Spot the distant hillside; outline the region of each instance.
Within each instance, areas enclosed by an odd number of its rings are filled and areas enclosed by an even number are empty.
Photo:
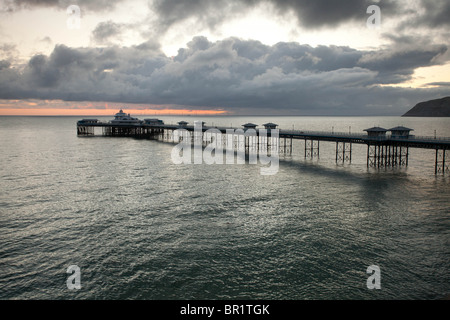
[[[450,117],[450,97],[444,97],[446,98],[432,100],[424,102],[421,102],[417,104],[410,110],[403,115],[403,117]]]

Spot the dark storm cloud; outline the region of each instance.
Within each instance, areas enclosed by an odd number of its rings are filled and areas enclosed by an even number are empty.
[[[206,27],[212,29],[224,22],[237,16],[242,16],[249,10],[263,4],[269,4],[272,9],[268,14],[283,17],[289,13],[293,13],[299,26],[314,29],[325,27],[334,27],[346,22],[355,21],[364,27],[368,16],[366,10],[371,5],[377,5],[382,9],[382,19],[400,19],[407,13],[415,12],[416,16],[413,21],[406,22],[406,26],[411,25],[415,26],[420,25],[432,28],[450,25],[450,2],[446,0],[419,0],[419,10],[415,10],[409,1],[391,0],[333,0],[236,0],[149,0],[148,4],[156,13],[158,20],[158,32],[164,32],[174,25],[189,19],[193,18],[201,28]],[[97,11],[104,11],[114,9],[117,4],[127,1],[125,0],[6,0],[1,3],[0,10],[13,12],[18,10],[48,7],[59,8],[66,8],[70,5],[78,5],[82,10]]]
[[[446,87],[408,90],[400,88],[376,86],[390,79],[391,83],[397,83],[410,77],[415,67],[432,65],[435,57],[443,53],[444,47],[428,48],[397,52],[395,48],[372,52],[356,50],[348,47],[328,46],[313,47],[296,43],[281,43],[271,46],[258,42],[231,38],[213,42],[203,37],[196,37],[172,59],[164,55],[154,43],[150,42],[135,47],[79,48],[75,49],[60,45],[49,56],[37,55],[31,58],[24,70],[15,70],[7,61],[0,64],[0,99],[60,99],[70,101],[105,101],[129,103],[176,105],[201,108],[223,108],[236,112],[286,114],[400,114],[422,99],[430,99],[445,92]]]
[[[425,13],[419,17],[417,23],[431,27],[445,27],[450,25],[450,1],[446,0],[421,0],[421,6],[425,9]]]
[[[426,67],[439,64],[437,62],[441,56],[448,52],[448,48],[444,45],[428,45],[420,48],[415,46],[409,47],[400,47],[394,46],[394,48],[382,50],[375,52],[368,53],[361,57],[359,64],[362,67],[378,71],[378,75],[377,79],[379,83],[384,83],[388,84],[399,83],[409,80],[413,74],[415,69],[421,67]]]
[[[375,4],[381,8],[386,15],[391,15],[396,13],[398,9],[397,2],[390,0],[383,0],[379,1],[367,0],[352,0],[340,1],[318,0],[313,1],[307,0],[266,0],[275,5],[275,7],[280,13],[294,12],[298,19],[298,23],[303,26],[309,28],[319,28],[325,26],[335,26],[341,23],[353,20],[360,20],[361,26],[365,26],[367,15],[366,11],[369,6]]]
[[[280,16],[293,12],[297,19],[297,23],[302,26],[308,28],[318,28],[326,26],[335,26],[341,23],[353,20],[357,20],[361,21],[361,26],[365,26],[367,15],[366,10],[370,5],[375,4],[381,7],[387,16],[395,14],[399,9],[397,3],[392,0],[381,0],[376,2],[369,0],[352,0],[340,1],[318,0],[295,0],[218,0],[214,1],[204,0],[155,0],[152,5],[159,17],[159,22],[166,28],[190,18],[195,18],[197,22],[202,24],[206,27],[212,28],[228,19],[241,14],[247,10],[254,8],[262,4],[271,4],[273,9],[272,14]]]
[[[401,45],[409,44],[421,48],[425,46],[432,46],[436,43],[446,43],[450,33],[447,28],[450,23],[450,0],[420,0],[413,2],[406,0],[348,0],[344,1],[312,0],[218,0],[214,1],[204,0],[155,0],[149,3],[156,14],[157,22],[153,29],[152,36],[156,38],[170,31],[172,27],[180,25],[186,21],[190,21],[190,27],[199,31],[205,28],[213,31],[224,23],[236,18],[241,18],[252,9],[265,4],[265,12],[276,19],[291,19],[293,13],[296,24],[304,29],[316,29],[335,28],[351,22],[353,27],[367,28],[366,22],[370,16],[367,12],[368,6],[375,5],[380,6],[381,14],[381,35],[394,44]],[[397,23],[397,26],[389,30],[385,26]],[[406,71],[405,76],[410,75]],[[404,78],[400,77],[398,81]]]
[[[213,1],[207,0],[154,0],[151,5],[159,17],[159,23],[163,26],[162,30],[187,19],[194,18],[198,24],[211,29],[227,20],[243,14],[248,10],[263,4],[271,4],[272,11],[267,13],[282,17],[289,13],[293,13],[296,18],[298,25],[308,29],[318,29],[324,27],[334,27],[344,23],[352,21],[365,28],[368,16],[367,12],[368,6],[375,5],[380,7],[382,15],[382,20],[390,19],[399,21],[408,14],[415,13],[415,19],[407,21],[401,26],[412,28],[420,25],[432,28],[450,25],[450,2],[446,0],[421,0],[418,4],[418,8],[412,7],[412,3],[408,1],[388,0],[351,0],[341,1],[319,0],[220,0]]]

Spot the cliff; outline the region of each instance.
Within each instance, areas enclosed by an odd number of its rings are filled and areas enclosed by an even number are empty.
[[[410,110],[403,115],[403,117],[450,117],[450,96],[444,98],[432,100],[424,102],[421,102],[417,104]]]

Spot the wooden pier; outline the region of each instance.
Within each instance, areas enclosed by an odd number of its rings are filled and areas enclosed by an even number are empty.
[[[188,140],[192,143],[199,140],[204,147],[217,138],[218,133],[226,136],[220,139],[224,146],[240,147],[244,148],[246,153],[262,151],[269,151],[284,155],[291,155],[293,150],[293,140],[304,140],[304,157],[313,159],[320,156],[320,142],[330,142],[336,144],[335,162],[352,163],[353,144],[367,144],[367,167],[385,167],[408,166],[410,153],[410,148],[430,149],[435,151],[435,174],[442,174],[450,172],[448,161],[450,157],[450,138],[438,137],[420,137],[409,134],[413,129],[398,127],[390,129],[376,128],[365,129],[366,133],[344,133],[292,130],[276,129],[277,125],[271,123],[263,125],[264,129],[259,129],[253,124],[245,124],[242,128],[220,127],[205,126],[205,123],[190,125],[186,122],[182,121],[177,124],[165,124],[159,119],[148,119],[134,123],[121,123],[101,122],[96,119],[84,119],[77,122],[77,135],[82,136],[91,136],[96,135],[95,128],[101,128],[103,136],[116,137],[131,137],[158,140],[166,142],[177,143],[183,140]],[[180,130],[185,134],[180,136]]]

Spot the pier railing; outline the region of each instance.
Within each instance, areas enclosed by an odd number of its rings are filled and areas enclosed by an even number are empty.
[[[410,136],[394,136],[387,134],[384,136],[370,136],[367,134],[354,133],[344,132],[322,131],[291,130],[280,129],[280,135],[288,135],[304,137],[305,136],[323,138],[321,137],[338,138],[346,138],[358,140],[358,139],[366,141],[366,140],[375,141],[386,141],[390,140],[401,141],[428,142],[450,143],[450,137],[426,136],[408,135]]]

